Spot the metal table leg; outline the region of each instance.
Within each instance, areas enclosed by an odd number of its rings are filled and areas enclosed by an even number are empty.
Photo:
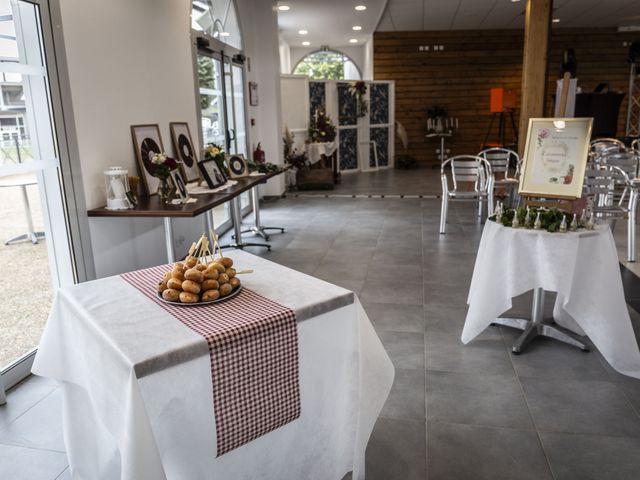
[[[169,217],[164,217],[164,221],[165,241],[167,255],[168,263],[171,263],[175,262],[175,254],[173,244],[173,238],[171,218]]]
[[[34,244],[37,244],[39,239],[45,238],[45,232],[38,232],[34,231],[34,227],[32,217],[26,186],[27,185],[20,185],[22,192],[22,201],[28,228],[28,232],[11,238],[5,241],[5,246],[24,241],[30,241]]]
[[[543,317],[545,290],[541,288],[534,289],[531,319],[517,318],[498,318],[492,323],[495,325],[500,325],[524,331],[514,343],[512,349],[513,353],[518,354],[522,352],[528,343],[538,336],[548,337],[576,347],[586,352],[589,351],[589,347],[561,329],[544,322]]]
[[[230,202],[231,215],[234,228],[234,233],[233,237],[235,242],[221,246],[221,248],[233,248],[242,249],[249,246],[264,247],[271,251],[271,245],[264,243],[253,243],[243,242],[242,238],[241,223],[241,208],[239,196],[235,196]]]
[[[246,230],[242,230],[241,234],[242,233],[252,233],[255,235],[261,236],[265,241],[269,241],[269,237],[266,231],[269,230],[277,230],[281,233],[285,233],[285,228],[281,227],[270,227],[261,225],[260,217],[259,194],[257,185],[251,189],[251,198],[254,215],[254,226],[253,226]]]
[[[6,396],[3,383],[1,376],[0,377],[0,405],[4,405],[6,402]]]

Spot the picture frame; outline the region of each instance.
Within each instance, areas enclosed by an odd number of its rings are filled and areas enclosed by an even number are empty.
[[[164,148],[158,124],[142,124],[130,126],[135,155],[143,185],[144,195],[149,196],[156,194],[161,180],[153,175],[154,166],[150,159],[154,154],[164,152]]]
[[[248,91],[249,89],[249,102],[250,106],[257,106],[259,105],[258,96],[258,86],[257,82],[254,82],[250,81]]]
[[[199,161],[198,165],[203,178],[207,184],[210,189],[214,189],[219,187],[223,185],[227,182],[227,178],[222,170],[219,166],[215,159],[211,159],[207,160]]]
[[[541,197],[571,199],[581,198],[585,172],[588,156],[593,122],[593,118],[531,118],[529,121],[519,187],[519,194],[528,197]]]
[[[241,178],[245,177],[249,175],[249,171],[246,159],[243,154],[225,154],[225,162],[231,179]]]
[[[184,181],[187,183],[200,180],[200,171],[198,165],[198,160],[197,155],[190,132],[189,126],[187,122],[171,122],[170,125],[171,136],[176,159],[181,162],[181,166]]]
[[[183,201],[188,200],[189,196],[183,174],[180,169],[172,170],[170,174],[172,182],[176,189],[176,195]]]

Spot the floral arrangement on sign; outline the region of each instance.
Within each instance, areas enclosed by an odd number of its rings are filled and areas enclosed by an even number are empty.
[[[225,153],[222,147],[214,143],[210,143],[205,146],[204,153],[204,160],[215,160],[216,163],[228,179],[230,177],[229,172],[225,164]]]
[[[350,83],[349,90],[350,94],[356,98],[358,103],[357,106],[357,117],[364,117],[368,112],[368,104],[365,98],[367,91],[367,86],[366,82],[362,81],[356,81]]]
[[[312,116],[308,130],[308,141],[314,143],[333,142],[336,137],[337,131],[335,126],[331,120],[323,110],[316,110],[316,114]]]
[[[545,230],[552,233],[557,232],[563,233],[569,231],[575,231],[581,227],[592,231],[595,227],[595,221],[592,213],[588,215],[584,210],[580,218],[574,213],[570,222],[567,219],[567,213],[555,208],[548,209],[546,208],[527,207],[526,209],[521,207],[516,209],[504,208],[502,204],[498,203],[496,207],[495,212],[489,219],[506,227]]]
[[[284,158],[285,162],[289,164],[293,167],[297,169],[301,169],[307,167],[307,157],[305,152],[300,153],[295,149],[294,144],[294,136],[286,126],[285,128],[285,133],[283,138],[284,152]]]

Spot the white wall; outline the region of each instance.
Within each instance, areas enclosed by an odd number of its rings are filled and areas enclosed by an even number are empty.
[[[291,47],[281,34],[279,34],[279,44],[280,66],[280,74],[289,74],[292,68],[291,61]]]
[[[79,149],[87,208],[91,209],[105,204],[103,171],[107,166],[118,165],[128,168],[132,174],[137,172],[129,125],[144,123],[159,123],[165,150],[172,152],[169,121],[187,121],[194,137],[198,131],[195,88],[190,32],[190,0],[110,0],[106,2],[88,2],[84,0],[59,0]],[[256,127],[250,127],[250,141],[254,144],[261,141],[270,162],[281,162],[279,98],[279,65],[277,19],[270,0],[238,0],[238,11],[252,68],[248,78],[259,83],[260,106],[249,108],[249,118],[256,118]],[[115,219],[93,218],[89,220],[97,276],[101,277],[165,262],[164,231],[160,219]],[[203,218],[174,220],[174,245],[178,256],[184,254],[187,246],[205,230]],[[284,192],[284,181],[280,179],[268,188],[269,195]]]
[[[332,50],[341,52],[348,56],[357,66],[361,74],[363,74],[365,66],[365,49],[364,45],[357,45],[355,46],[329,47]],[[318,47],[292,47],[290,49],[290,68],[294,69],[300,61],[306,56],[311,53],[318,51]],[[291,69],[290,71],[282,73],[291,73]]]

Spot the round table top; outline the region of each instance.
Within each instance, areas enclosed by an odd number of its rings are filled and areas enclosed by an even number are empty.
[[[25,174],[21,174],[4,176],[0,176],[0,188],[5,187],[10,187],[23,186],[34,185],[38,183],[36,176],[32,173]]]

